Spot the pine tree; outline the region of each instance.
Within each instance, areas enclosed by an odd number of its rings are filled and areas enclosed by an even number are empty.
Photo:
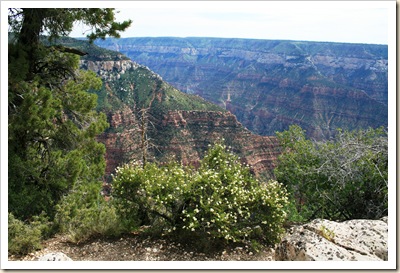
[[[9,193],[9,211],[19,218],[25,220],[44,211],[50,216],[54,216],[54,206],[75,184],[92,182],[101,178],[104,173],[105,165],[104,155],[105,151],[104,145],[97,142],[95,137],[108,127],[105,115],[96,111],[97,96],[87,91],[99,89],[103,83],[91,72],[79,70],[79,51],[59,46],[49,46],[44,44],[42,34],[46,33],[49,40],[68,35],[72,29],[73,23],[78,21],[92,27],[92,32],[88,35],[89,41],[109,35],[119,38],[119,31],[124,31],[132,22],[115,23],[114,9],[23,9],[9,9],[9,26],[10,32],[9,52],[8,117]]]

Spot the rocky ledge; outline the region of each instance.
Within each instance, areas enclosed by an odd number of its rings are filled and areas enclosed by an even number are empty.
[[[79,245],[69,244],[63,236],[57,236],[45,242],[45,248],[41,250],[23,257],[8,257],[12,260],[65,261],[93,261],[97,260],[118,261],[229,261],[249,260],[258,261],[382,261],[388,261],[388,247],[387,243],[388,233],[387,216],[379,220],[351,220],[340,223],[321,219],[316,219],[307,224],[294,226],[288,231],[280,243],[276,245],[275,249],[267,247],[257,253],[253,253],[247,246],[243,247],[227,246],[223,249],[217,249],[207,252],[195,245],[183,245],[178,242],[171,241],[166,238],[153,238],[131,234],[123,236],[119,239],[113,240],[98,238]]]
[[[275,260],[280,261],[327,261],[331,260],[338,261],[388,261],[388,225],[387,216],[379,220],[350,220],[341,223],[322,219],[316,219],[306,224],[292,227],[278,245],[275,250]]]

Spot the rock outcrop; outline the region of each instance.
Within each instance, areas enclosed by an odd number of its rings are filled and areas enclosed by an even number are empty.
[[[275,260],[280,261],[377,261],[388,260],[388,231],[387,216],[379,220],[351,220],[343,222],[335,222],[327,220],[317,219],[307,224],[292,227],[287,234],[276,247],[275,252]]]
[[[79,63],[81,63],[81,68],[84,69],[94,71],[98,73],[105,81],[118,80],[121,76],[121,74],[124,74],[127,69],[136,68],[139,66],[138,64],[129,60],[119,60],[97,61],[87,60],[83,60]]]
[[[388,54],[386,45],[353,44],[293,41],[205,38],[138,38],[108,39],[96,42],[100,46],[122,52],[133,60],[149,67],[178,89],[191,94],[196,94],[232,112],[244,126],[256,134],[267,135],[274,135],[276,131],[286,130],[292,124],[297,124],[306,129],[308,136],[320,139],[332,137],[337,128],[348,129],[358,129],[383,126],[387,126],[388,72]]]
[[[58,253],[49,253],[38,258],[38,261],[72,261],[72,259],[68,257],[68,256],[61,252],[56,252]]]

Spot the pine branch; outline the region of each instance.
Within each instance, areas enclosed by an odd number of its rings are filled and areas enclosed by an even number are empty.
[[[61,52],[68,53],[77,54],[75,55],[84,56],[88,54],[89,53],[81,51],[75,48],[72,48],[59,45],[55,45],[57,46],[51,46],[55,49]]]

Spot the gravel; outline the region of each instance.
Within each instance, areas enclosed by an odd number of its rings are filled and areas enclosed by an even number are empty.
[[[101,237],[92,239],[80,244],[69,243],[66,236],[58,235],[45,241],[41,250],[22,256],[9,255],[9,261],[36,261],[39,257],[49,253],[58,252],[62,252],[75,261],[274,261],[274,249],[267,247],[257,252],[244,245],[228,245],[223,248],[219,247],[203,249],[195,243],[179,242],[167,237],[160,237],[156,238],[141,234],[128,234],[120,237],[111,239]]]

